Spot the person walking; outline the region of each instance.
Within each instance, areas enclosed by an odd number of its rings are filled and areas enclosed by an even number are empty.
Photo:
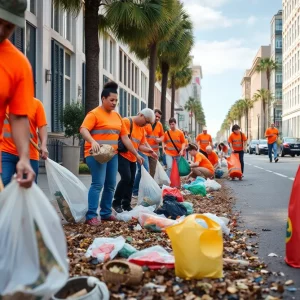
[[[210,145],[212,145],[212,137],[207,132],[207,127],[203,127],[203,132],[197,136],[196,141],[198,143],[200,150],[201,153],[207,157],[208,157],[207,153],[206,152],[206,147]]]
[[[198,147],[196,144],[192,143],[188,146],[189,155],[190,154],[193,162],[190,165],[191,169],[191,173],[189,174],[188,179],[192,177],[192,178],[196,178],[198,176],[206,178],[212,178],[214,175],[214,168],[212,164],[208,159],[206,156],[199,152],[198,151]]]
[[[270,127],[266,130],[265,135],[266,139],[267,137],[268,147],[268,152],[270,163],[272,163],[272,151],[274,151],[274,160],[276,164],[279,160],[277,152],[277,142],[279,134],[279,132],[277,128],[275,128],[275,124],[273,123],[271,123]]]
[[[167,173],[169,177],[171,173],[173,161],[175,159],[178,163],[181,156],[184,156],[185,146],[185,139],[184,135],[182,131],[176,128],[176,119],[174,118],[170,118],[169,121],[170,130],[165,132],[163,137],[161,138],[156,138],[157,142],[163,142],[165,150],[167,167]]]
[[[7,106],[9,107],[9,116],[11,128],[11,134],[15,144],[19,158],[16,167],[17,180],[21,187],[30,188],[35,178],[35,174],[31,166],[29,159],[29,136],[30,132],[28,120],[28,113],[33,105],[34,91],[32,68],[28,60],[8,39],[13,33],[17,25],[23,29],[25,26],[25,13],[27,6],[27,0],[17,0],[13,1],[0,1],[0,133],[2,133],[3,125],[5,118]]]
[[[114,197],[113,206],[114,210],[119,213],[132,210],[131,203],[132,194],[133,188],[136,172],[136,162],[137,160],[135,156],[128,152],[120,152],[118,155],[118,171],[121,177],[116,189]],[[138,150],[151,155],[156,160],[158,156],[151,148],[147,146],[144,128],[142,128],[148,124],[153,124],[155,120],[155,116],[153,110],[145,107],[138,115],[131,118],[124,118],[123,120],[125,125],[127,129],[130,133],[130,139],[135,150]],[[140,162],[141,164],[144,162]]]
[[[116,185],[118,169],[118,155],[116,155],[108,162],[102,164],[96,161],[90,152],[98,153],[103,144],[108,144],[112,146],[117,153],[119,138],[131,154],[139,163],[143,163],[143,158],[139,155],[129,139],[127,127],[122,118],[115,110],[118,100],[118,96],[117,92],[118,86],[116,82],[107,82],[104,86],[101,96],[101,105],[89,112],[86,116],[80,128],[80,132],[85,141],[84,154],[92,177],[92,181],[88,195],[88,210],[86,216],[86,223],[92,226],[98,226],[100,223],[97,212],[100,194],[103,189],[100,205],[100,211],[101,221],[114,221],[116,220],[112,213],[112,202]]]
[[[228,139],[229,147],[231,147],[234,153],[238,153],[239,155],[239,161],[240,159],[242,173],[244,173],[244,152],[246,151],[247,145],[247,138],[244,133],[243,134],[240,130],[240,126],[236,124],[232,126],[232,132]]]
[[[46,160],[48,156],[47,143],[47,124],[45,111],[42,103],[39,99],[34,98],[33,106],[30,107],[30,111],[28,116],[29,120],[30,130],[30,135],[34,143],[38,145],[38,134],[41,142],[40,152],[30,143],[30,163],[35,173],[35,180],[36,184],[39,170],[39,160],[40,154],[42,159]],[[16,172],[16,168],[19,158],[15,143],[12,138],[11,131],[10,121],[7,114],[7,117],[4,122],[3,133],[3,140],[1,144],[2,158],[2,179],[5,187],[11,180],[13,176]]]

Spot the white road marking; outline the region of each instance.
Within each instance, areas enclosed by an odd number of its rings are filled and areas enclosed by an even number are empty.
[[[264,169],[264,170],[268,172],[273,173],[273,171]]]
[[[296,179],[292,177],[288,179],[290,179],[290,180],[294,181]]]
[[[287,178],[288,176],[278,173],[274,172],[274,174],[275,174],[282,177]]]

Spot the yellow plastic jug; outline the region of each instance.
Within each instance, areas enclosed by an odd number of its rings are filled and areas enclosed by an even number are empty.
[[[223,277],[223,240],[221,227],[215,222],[206,216],[199,214],[192,214],[184,219],[181,223],[167,227],[166,231],[171,241],[175,259],[175,270],[176,276],[186,279],[217,278]],[[203,227],[196,221],[198,220],[203,223]],[[204,227],[207,224],[207,228]]]

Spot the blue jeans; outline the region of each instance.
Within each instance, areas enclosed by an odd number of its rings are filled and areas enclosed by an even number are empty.
[[[133,189],[133,195],[136,196],[138,195],[139,186],[141,178],[141,166],[138,162],[137,165],[137,172],[135,178]],[[140,156],[142,156],[144,158],[144,162],[143,165],[148,172],[149,172],[149,163],[148,156],[140,152],[138,152]]]
[[[15,155],[6,152],[2,152],[2,179],[4,186],[5,186],[9,184],[13,176],[16,172],[16,166],[19,160],[19,157]],[[35,180],[36,184],[37,182],[39,167],[39,161],[37,160],[30,160],[30,162],[31,166],[35,173],[36,175]]]
[[[98,216],[97,211],[99,204],[99,199],[102,188],[103,188],[103,191],[100,203],[100,214],[101,218],[105,219],[110,217],[112,212],[112,202],[116,185],[118,166],[118,155],[116,155],[107,163],[102,164],[96,161],[93,156],[88,156],[86,159],[87,164],[91,173],[92,179],[91,187],[90,187],[88,195],[88,211],[86,215],[86,220],[89,220]]]
[[[276,159],[278,155],[277,154],[277,142],[275,142],[271,144],[268,144],[268,153],[270,161],[272,161],[272,149],[274,152],[274,160]]]
[[[167,168],[166,172],[169,177],[170,177],[171,172],[172,168],[173,160],[174,158],[177,162],[177,165],[181,157],[180,155],[178,156],[171,156],[166,154],[166,160]]]

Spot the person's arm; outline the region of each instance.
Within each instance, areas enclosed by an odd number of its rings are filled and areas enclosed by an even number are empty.
[[[191,169],[192,168],[197,167],[199,167],[200,162],[198,161],[196,162],[194,162],[190,164]]]
[[[19,160],[16,167],[17,175],[17,180],[22,187],[29,188],[32,184],[35,178],[35,174],[30,164],[29,157],[29,151],[30,135],[29,122],[27,116],[21,116],[10,113],[9,117],[11,128],[12,136],[18,152]]]
[[[265,137],[268,137],[266,138],[270,137],[268,129],[265,131]]]
[[[42,159],[46,160],[49,154],[47,147],[47,136],[48,138],[47,129],[47,125],[38,128],[39,135],[39,138],[41,142],[40,152]]]
[[[140,144],[139,146],[139,150],[143,152],[148,153],[155,159],[159,158],[158,157],[157,155],[149,145],[146,145],[149,143],[144,143],[146,144]]]
[[[128,136],[129,135],[122,135],[121,138],[122,141],[125,146],[128,150],[129,151],[135,156],[138,162],[138,163],[142,165],[144,161],[144,160],[138,153],[134,147],[131,141]]]
[[[102,145],[98,144],[93,138],[90,133],[90,132],[87,128],[81,127],[80,132],[80,133],[85,141],[89,142],[91,144],[91,148],[94,153],[95,153],[99,152]]]

